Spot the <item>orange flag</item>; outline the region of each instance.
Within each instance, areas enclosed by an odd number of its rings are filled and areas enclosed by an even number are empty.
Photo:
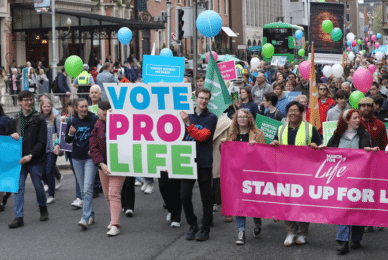
[[[310,97],[309,108],[311,109],[310,116],[310,121],[309,123],[313,125],[318,130],[321,126],[320,116],[319,112],[318,95],[318,90],[316,84],[316,75],[315,71],[314,54],[314,42],[312,42],[311,49],[311,62],[310,60],[311,65],[310,70]]]
[[[125,77],[119,82],[122,83],[130,83],[130,81]]]

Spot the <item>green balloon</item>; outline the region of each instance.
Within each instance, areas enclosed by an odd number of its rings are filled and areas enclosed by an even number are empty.
[[[352,108],[357,109],[358,109],[358,105],[360,100],[365,97],[364,93],[363,93],[360,91],[354,91],[349,97],[349,101]]]
[[[83,68],[83,62],[81,58],[76,55],[72,55],[66,59],[64,66],[67,73],[71,78],[75,78],[82,72]]]
[[[358,45],[362,44],[362,40],[360,39],[358,39],[357,42]]]
[[[332,31],[333,27],[333,23],[329,20],[326,20],[322,22],[322,28],[326,33],[330,33]]]
[[[273,56],[274,52],[274,46],[272,44],[268,43],[266,43],[262,48],[262,52],[264,56],[264,57],[269,58],[271,58]]]
[[[366,52],[366,50],[363,50],[364,55]]]
[[[339,28],[334,28],[331,32],[331,37],[334,42],[339,41],[341,39],[343,34],[341,29]]]
[[[307,44],[309,44],[309,41],[304,42]]]
[[[300,57],[301,56],[304,56],[305,52],[305,50],[303,49],[299,49],[298,53]]]
[[[325,0],[319,0],[319,2],[325,2]]]

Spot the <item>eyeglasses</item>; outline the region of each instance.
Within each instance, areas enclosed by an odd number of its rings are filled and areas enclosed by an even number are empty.
[[[209,98],[199,97],[198,98],[200,100],[207,101],[211,100]]]
[[[245,116],[239,116],[236,118],[241,119],[247,119],[249,117]]]
[[[365,107],[365,106],[369,107],[373,107],[373,104],[359,104],[360,107]]]
[[[33,102],[33,99],[23,99],[22,102]]]
[[[294,109],[296,110],[288,110],[288,113],[292,114],[296,114],[300,112],[299,109]]]
[[[319,88],[319,91],[327,91],[327,88]]]

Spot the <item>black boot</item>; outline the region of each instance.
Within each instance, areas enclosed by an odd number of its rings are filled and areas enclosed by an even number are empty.
[[[39,206],[40,210],[40,221],[46,221],[50,218],[48,218],[49,214],[47,208],[47,206]]]
[[[11,224],[9,224],[9,228],[16,228],[24,226],[24,224],[23,217],[18,217],[20,218],[15,218]]]
[[[353,249],[358,249],[362,247],[360,241],[352,241],[350,245],[350,248]]]
[[[338,254],[346,254],[349,250],[349,242],[347,241],[339,241],[340,245],[338,246],[337,247]]]

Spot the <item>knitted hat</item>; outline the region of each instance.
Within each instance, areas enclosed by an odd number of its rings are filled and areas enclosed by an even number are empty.
[[[373,99],[368,97],[366,97],[362,98],[359,102],[359,105],[364,104],[373,104]]]

